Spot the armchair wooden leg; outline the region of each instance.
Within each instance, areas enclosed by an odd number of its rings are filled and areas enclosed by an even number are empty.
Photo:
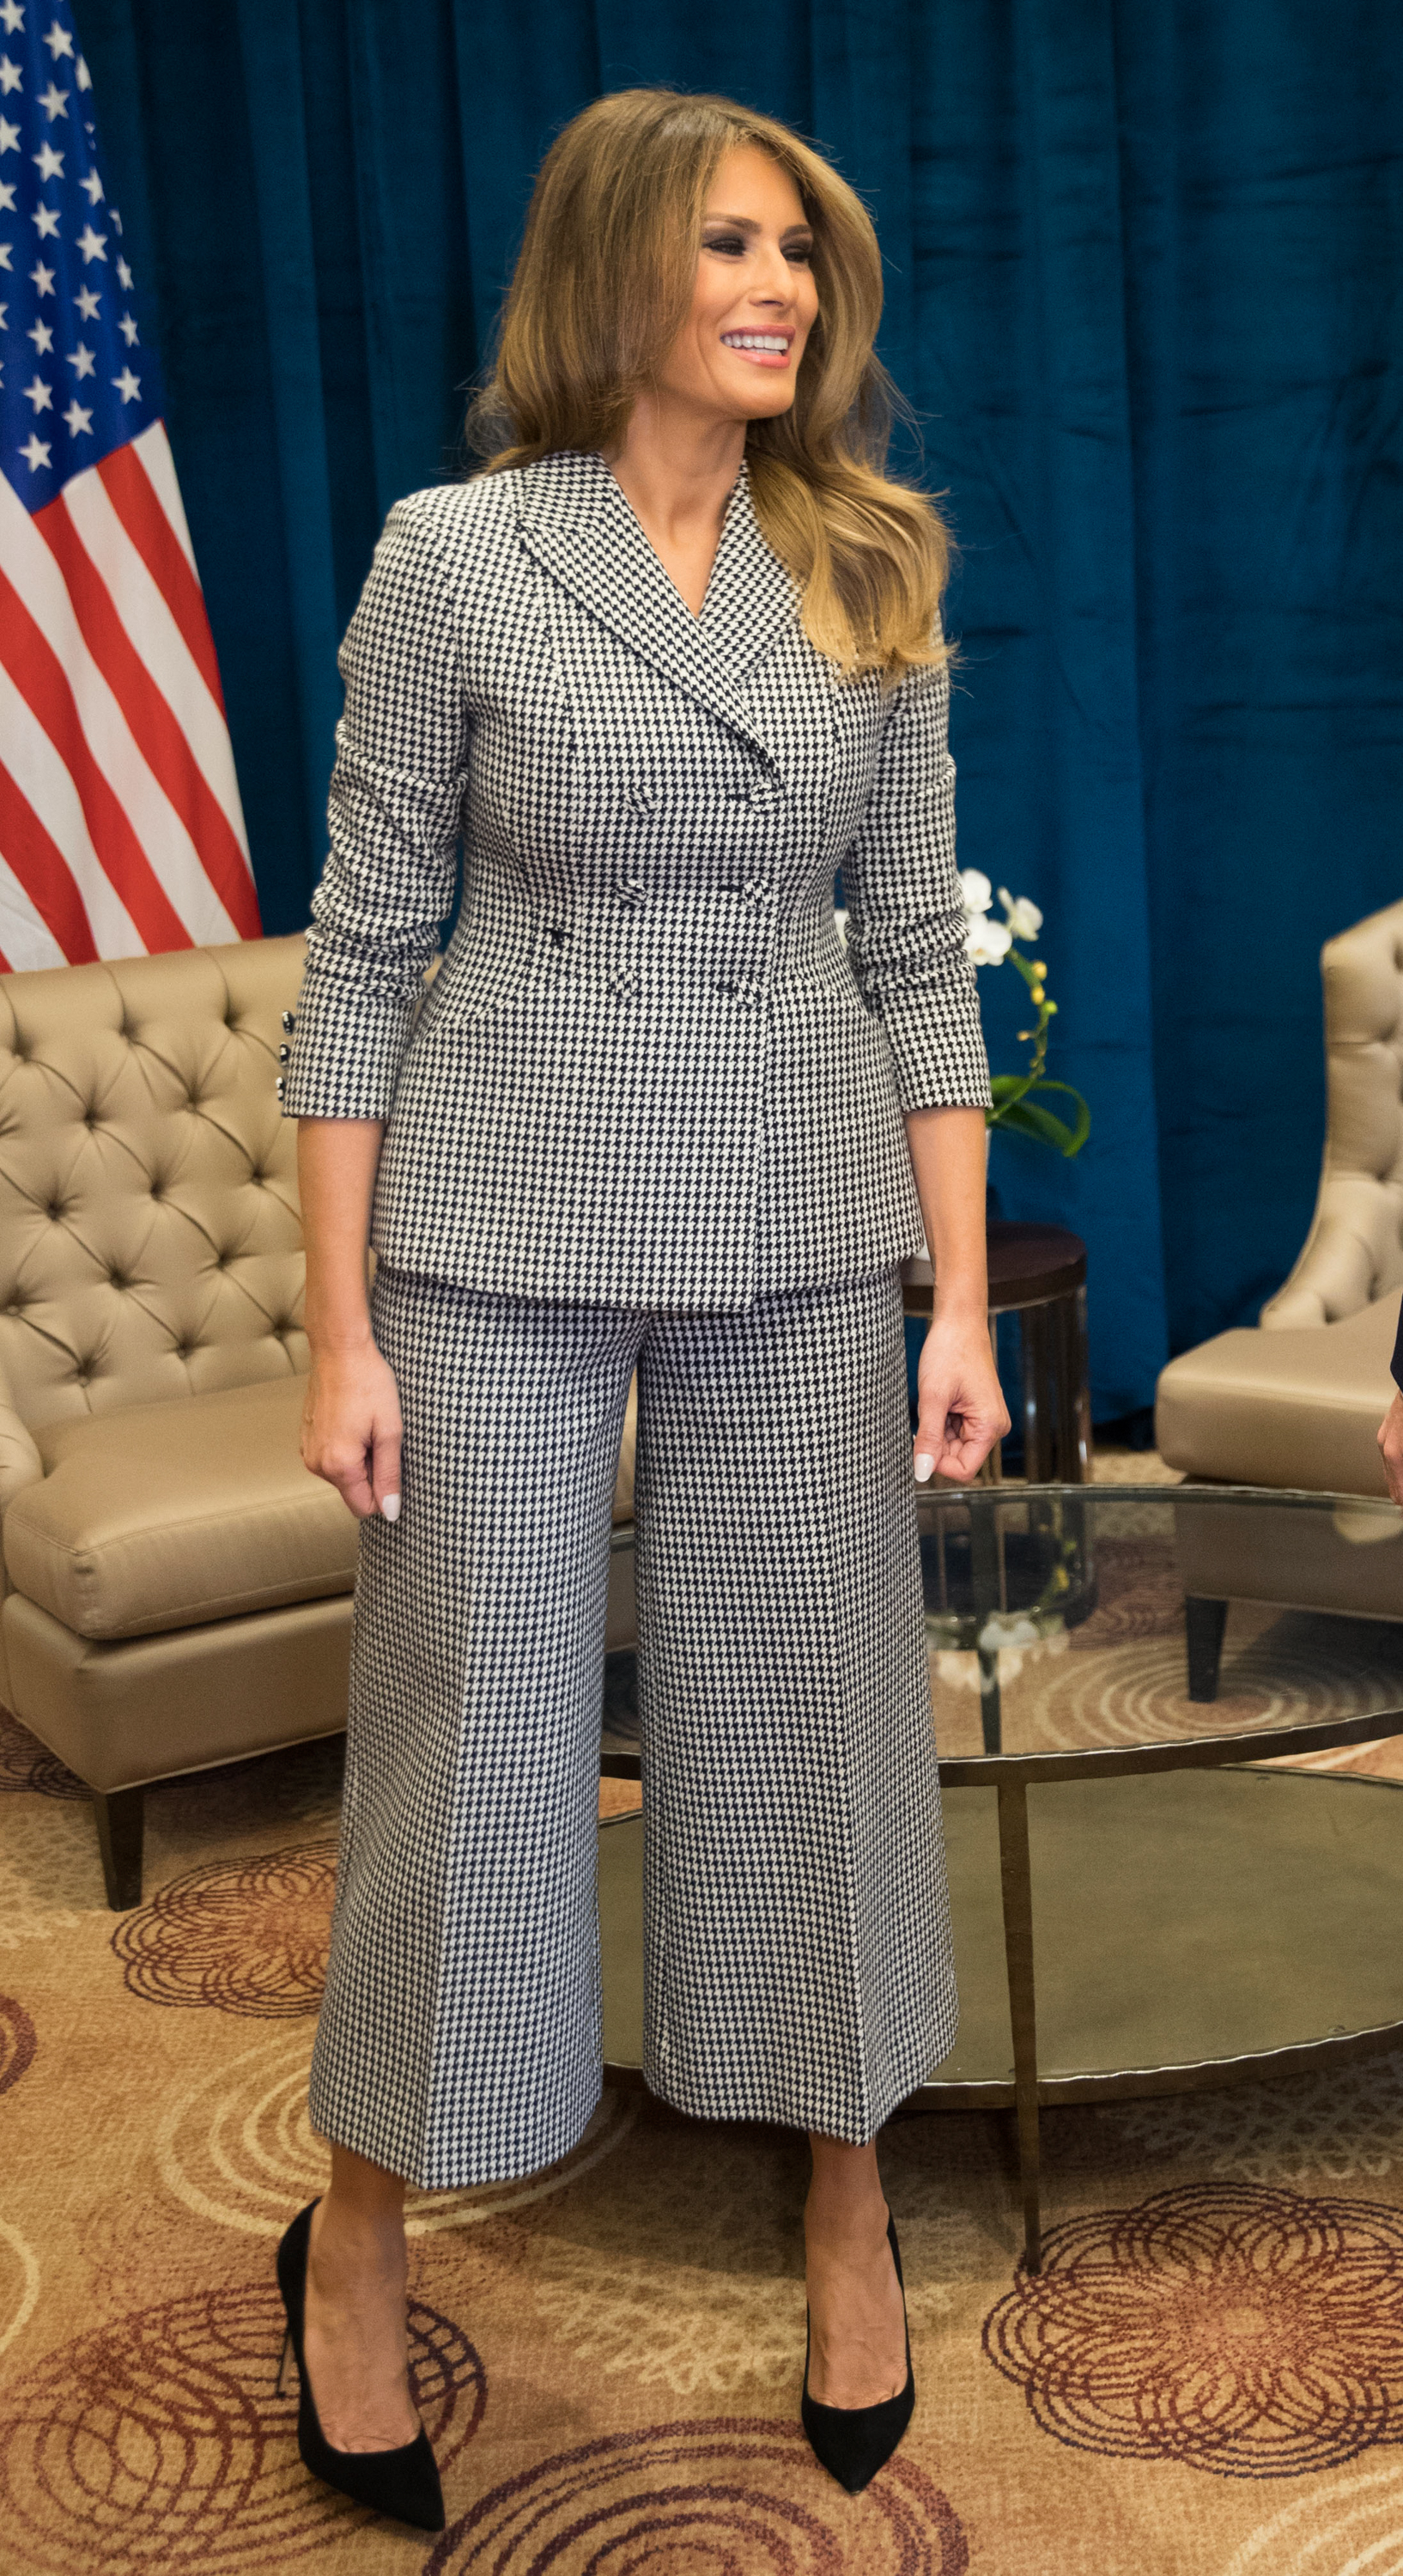
[[[1217,1696],[1220,1660],[1228,1606],[1227,1601],[1198,1596],[1186,1596],[1187,1687],[1190,1702],[1212,1702]]]
[[[144,1806],[144,1789],[139,1786],[109,1793],[93,1792],[93,1804],[109,1907],[122,1912],[141,1902]]]

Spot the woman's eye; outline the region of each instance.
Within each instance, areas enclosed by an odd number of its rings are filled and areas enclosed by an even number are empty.
[[[732,255],[740,254],[746,245],[738,234],[727,235],[705,237],[704,246],[708,251]]]
[[[806,244],[790,245],[786,247],[785,256],[792,264],[806,266],[810,263],[812,255],[811,245]]]

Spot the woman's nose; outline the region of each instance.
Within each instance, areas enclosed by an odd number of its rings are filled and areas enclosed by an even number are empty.
[[[793,299],[793,278],[788,263],[777,252],[773,260],[765,264],[753,290],[755,300],[770,304],[776,302],[786,304]]]

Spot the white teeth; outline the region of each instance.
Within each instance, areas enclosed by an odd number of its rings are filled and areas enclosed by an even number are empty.
[[[782,335],[770,335],[755,333],[727,333],[722,335],[724,345],[778,354],[786,354],[789,344],[787,338]]]

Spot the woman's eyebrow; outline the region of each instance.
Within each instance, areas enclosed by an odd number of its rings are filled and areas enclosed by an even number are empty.
[[[757,234],[764,228],[757,220],[709,209],[703,220],[709,224],[725,224],[745,234]],[[802,221],[784,228],[781,238],[786,239],[795,234],[812,235],[812,228],[806,221]]]

